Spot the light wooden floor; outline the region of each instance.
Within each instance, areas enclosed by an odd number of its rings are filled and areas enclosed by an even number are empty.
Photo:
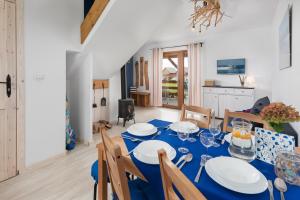
[[[94,143],[88,146],[82,145],[78,145],[76,149],[66,155],[53,160],[45,161],[42,165],[36,166],[31,169],[29,169],[23,174],[4,182],[0,183],[0,200],[93,200],[93,185],[94,183],[90,175],[90,166],[97,158],[96,144],[98,143],[100,138],[99,134],[94,134]],[[177,121],[179,118],[179,111],[175,110],[160,108],[148,108],[146,109],[136,108],[136,122],[144,122],[156,118],[169,121]],[[114,126],[109,132],[112,136],[117,135],[127,129],[120,126]],[[133,123],[127,123],[126,127],[130,126]]]

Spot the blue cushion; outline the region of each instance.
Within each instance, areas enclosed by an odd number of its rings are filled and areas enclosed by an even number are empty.
[[[129,190],[130,190],[131,199],[134,200],[156,200],[157,198],[155,194],[156,194],[152,189],[148,183],[140,179],[134,179],[136,180],[132,180],[128,181]],[[96,160],[93,164],[91,168],[91,175],[96,183],[98,183],[98,160]],[[117,195],[114,195],[114,199],[119,199],[115,196]]]
[[[98,160],[96,160],[93,164],[91,168],[91,175],[97,184],[98,182]]]
[[[150,184],[147,183],[140,179],[134,179],[136,180],[128,181],[128,185],[129,187],[131,200],[157,200],[156,192],[151,188]],[[118,200],[117,196],[114,193],[113,198],[114,200]]]

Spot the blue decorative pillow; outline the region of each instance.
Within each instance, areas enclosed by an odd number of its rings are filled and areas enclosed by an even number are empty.
[[[264,107],[270,104],[270,101],[268,97],[264,97],[262,98],[257,100],[252,108],[251,107],[250,113],[253,114],[257,115],[260,114],[260,113]]]
[[[290,136],[285,134],[273,132],[269,130],[267,130],[260,128],[255,128],[256,151],[256,158],[263,161],[271,164],[274,165],[277,154],[277,152],[284,151],[293,152],[295,147],[295,140],[293,136]]]

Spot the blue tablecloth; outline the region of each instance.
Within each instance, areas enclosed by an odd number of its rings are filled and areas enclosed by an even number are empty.
[[[207,199],[216,200],[231,200],[235,199],[252,200],[269,200],[269,194],[268,190],[262,193],[253,195],[248,195],[235,192],[225,188],[212,180],[207,174],[205,170],[202,171],[201,177],[198,183],[193,182],[199,168],[200,160],[201,155],[206,152],[206,148],[201,144],[199,139],[197,137],[197,141],[193,143],[186,141],[184,144],[194,156],[193,160],[182,168],[182,171],[200,191],[204,194]],[[149,182],[160,197],[160,199],[164,199],[164,196],[161,178],[159,165],[151,165],[140,162],[131,154],[131,157],[133,161]],[[171,130],[165,130],[162,128],[167,126],[171,123],[155,119],[149,122],[160,129],[162,133],[154,139],[164,141],[168,143],[176,149],[180,146],[182,146],[182,141],[176,137],[168,135],[171,133],[175,133]],[[267,179],[274,181],[275,177],[274,166],[271,165],[258,160],[255,160],[250,163],[251,164],[264,174]],[[209,155],[215,157],[223,155],[224,156],[229,156],[228,150],[228,143],[226,142],[218,148],[212,147],[208,149]],[[288,185],[288,190],[285,194],[286,200],[300,199],[300,187],[291,185]],[[125,138],[125,143],[129,152],[139,144],[126,139]],[[274,188],[274,195],[276,200],[280,198],[280,193]],[[173,162],[176,163],[178,159],[183,155],[177,151],[177,155]],[[128,134],[127,132],[122,134]],[[145,139],[150,139],[151,137]]]

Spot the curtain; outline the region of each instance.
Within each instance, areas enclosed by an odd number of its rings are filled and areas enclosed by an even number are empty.
[[[152,52],[152,78],[150,78],[150,94],[151,92],[150,104],[153,106],[162,106],[162,66],[163,54],[162,49],[156,48],[154,48]]]
[[[201,54],[200,49],[201,49],[201,45],[200,43],[196,43],[194,44],[189,44],[188,47],[189,70],[188,74],[189,80],[188,90],[189,96],[189,105],[196,106],[201,106],[201,68],[202,70],[201,61],[201,57],[200,59]]]

